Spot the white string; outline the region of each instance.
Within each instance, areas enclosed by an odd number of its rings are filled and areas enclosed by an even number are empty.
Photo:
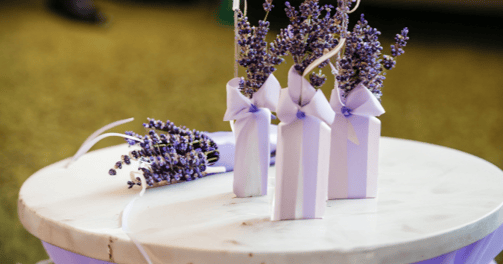
[[[235,134],[234,121],[235,120],[231,120],[229,121],[231,129],[231,130],[233,133],[233,135],[235,135],[234,132]]]
[[[132,209],[134,203],[138,198],[142,197],[142,193],[140,193],[140,196],[136,197],[127,205],[123,211],[122,218],[122,229],[125,234],[131,239],[138,249],[147,262],[148,264],[152,264],[152,262],[149,257],[145,250],[141,245],[139,241],[133,236],[131,231],[129,229],[127,220],[130,213]]]
[[[239,53],[238,44],[238,25],[237,27],[238,19],[238,10],[234,10],[234,35],[235,33],[234,40],[234,78],[237,78],[238,76],[238,51]]]
[[[140,178],[142,190],[140,193],[140,198],[145,193],[146,187],[147,186],[146,181],[143,175],[143,174],[138,171],[131,171],[130,173],[130,177],[133,182],[136,182],[137,180],[134,174],[138,174],[141,176],[137,178]]]
[[[142,173],[135,171],[130,171],[130,177],[132,181],[137,181],[134,174],[138,174],[141,182],[142,189],[138,196],[133,199],[125,208],[122,213],[122,225],[121,227],[124,233],[132,240],[135,245],[147,262],[147,263],[152,264],[152,262],[146,251],[139,241],[135,238],[133,234],[129,228],[128,221],[129,216],[131,213],[132,208],[134,204],[139,198],[143,196],[146,190],[147,183]],[[207,167],[205,172],[210,173],[221,173],[226,172],[225,166],[218,166],[216,167]]]
[[[138,138],[134,137],[123,134],[117,133],[105,133],[107,134],[102,134],[95,138],[83,144],[76,154],[75,154],[65,167],[67,168],[70,164],[76,161],[79,157],[83,155],[98,142],[102,139],[113,136],[121,137],[137,141],[142,141]]]
[[[208,166],[205,171],[207,174],[211,174],[224,173],[226,172],[226,170],[225,166],[217,166],[211,167],[213,166]]]
[[[114,122],[104,126],[101,128],[97,130],[86,139],[82,145],[86,144],[88,142],[96,137],[105,131],[122,124],[130,122],[134,120],[133,116],[132,118],[125,119],[117,121]]]
[[[345,40],[346,39],[342,38],[339,43],[336,47],[319,58],[315,60],[309,65],[306,68],[302,75],[302,79],[303,78],[323,62],[329,59],[338,53],[342,48],[344,46]],[[300,94],[299,99],[299,105],[302,106],[302,99],[303,81],[301,80]]]
[[[109,129],[114,127],[134,120],[134,118],[130,118],[128,119],[120,120],[107,125],[99,129],[92,134],[86,139],[77,152],[68,163],[66,166],[67,167],[81,156],[85,154],[89,149],[102,139],[108,137],[115,136],[119,137],[126,138],[137,141],[141,141],[140,139],[135,137],[123,134],[117,133],[112,133],[100,134]],[[128,218],[130,214],[135,201],[139,198],[143,196],[146,190],[147,183],[142,173],[135,171],[130,171],[130,177],[132,181],[137,181],[134,174],[139,174],[141,183],[142,190],[140,191],[139,196],[134,198],[124,209],[122,213],[122,228],[123,232],[131,239],[147,262],[147,263],[152,264],[151,260],[139,241],[133,236],[129,228],[128,223]],[[206,171],[209,173],[220,173],[225,172],[225,167],[221,166],[216,167],[207,167]],[[233,123],[231,120],[231,127],[233,127]]]
[[[315,60],[309,65],[308,66],[303,73],[302,77],[306,76],[306,75],[314,69],[323,62],[329,59],[338,53],[342,48],[344,46],[345,40],[346,39],[342,38],[339,43],[336,47],[319,58]]]
[[[232,10],[234,11],[239,10],[240,2],[240,0],[233,0],[233,5]]]
[[[136,197],[130,202],[128,204],[124,209],[122,213],[122,217],[121,219],[122,225],[121,227],[124,233],[131,239],[138,249],[147,262],[147,263],[152,264],[152,262],[149,257],[145,250],[142,246],[140,242],[132,235],[132,233],[129,228],[128,222],[128,218],[131,212],[134,202],[138,199],[144,195],[146,188],[146,181],[142,174],[139,172],[135,171],[131,171],[130,176],[132,180],[136,181],[134,174],[138,174],[140,175],[140,179],[142,183],[142,189],[138,196]]]
[[[87,152],[90,148],[89,148],[83,153],[82,153],[84,148],[86,147],[89,142],[93,140],[105,131],[122,124],[130,122],[134,120],[134,118],[129,118],[127,119],[119,120],[106,125],[101,128],[97,130],[86,139],[82,144],[76,153],[65,167],[67,168],[72,162],[76,161],[79,157]]]
[[[355,7],[350,11],[349,10],[348,14],[354,13],[352,12],[356,11],[359,6],[360,2],[360,0],[357,0]]]
[[[238,0],[233,0],[234,21],[234,73],[234,78],[237,78],[239,73],[238,72],[238,55],[239,51],[238,44],[238,28],[237,24],[238,20],[238,12],[240,9],[240,1]],[[234,121],[230,119],[229,123],[231,128],[231,130],[234,135]],[[245,14],[243,15],[246,15],[246,0],[245,1]]]

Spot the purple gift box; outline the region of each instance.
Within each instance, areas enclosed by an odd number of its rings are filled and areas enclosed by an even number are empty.
[[[329,155],[330,147],[330,129],[328,125],[334,118],[334,112],[321,90],[316,90],[292,67],[289,73],[288,88],[281,90],[277,113],[281,122],[278,127],[278,144],[276,160],[276,181],[272,220],[309,219],[322,217],[326,208]]]
[[[270,162],[270,147],[269,143],[271,116],[271,111],[275,111],[278,100],[281,87],[276,78],[271,74],[260,89],[255,93],[251,99],[242,94],[239,90],[239,82],[240,78],[235,78],[228,82],[227,87],[227,110],[224,117],[224,121],[236,120],[234,127],[235,142],[234,163],[234,175],[233,190],[236,196],[241,198],[248,197],[266,195],[267,191],[268,169]]]
[[[329,173],[328,188],[328,199],[334,199],[357,198],[373,198],[377,196],[377,188],[379,145],[381,126],[380,120],[375,117],[380,115],[385,112],[380,103],[372,93],[363,85],[359,85],[347,95],[344,104],[337,88],[332,91],[331,100],[331,105],[336,113],[334,120],[331,126],[331,143]]]

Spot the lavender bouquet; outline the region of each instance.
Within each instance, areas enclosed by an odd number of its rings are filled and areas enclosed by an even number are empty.
[[[383,49],[378,39],[380,33],[377,29],[370,27],[363,14],[351,32],[347,31],[343,33],[347,39],[345,49],[340,56],[336,57],[335,63],[331,65],[332,71],[336,78],[335,87],[332,92],[330,103],[336,115],[331,126],[331,143],[328,188],[328,199],[365,198],[377,197],[378,158],[381,123],[377,117],[385,112],[380,102],[386,71],[395,67],[397,57],[404,53],[403,49],[406,45],[408,40],[408,29],[404,28],[395,38],[396,43],[391,46],[391,56],[382,54]]]
[[[282,51],[267,45],[266,36],[269,30],[269,24],[266,20],[269,13],[273,7],[271,0],[266,0],[263,6],[266,13],[264,20],[260,20],[257,26],[250,26],[248,19],[241,11],[237,9],[236,38],[238,49],[237,63],[246,69],[246,77],[236,77],[227,83],[227,109],[224,117],[224,121],[236,120],[234,127],[234,133],[236,141],[234,163],[234,183],[233,190],[237,197],[245,197],[258,196],[267,194],[268,169],[270,162],[270,147],[269,140],[271,116],[271,112],[276,111],[281,86],[272,73],[276,70],[275,66],[283,62],[282,55],[284,55]]]
[[[148,187],[153,187],[185,181],[191,181],[205,176],[207,166],[211,165],[219,159],[219,155],[218,148],[215,142],[205,134],[195,130],[190,130],[185,127],[178,127],[168,120],[166,123],[152,119],[148,119],[148,123],[142,124],[149,132],[144,136],[139,135],[131,131],[124,133],[140,140],[125,139],[130,146],[139,146],[140,148],[122,156],[120,161],[117,161],[114,167],[108,171],[110,175],[116,175],[116,169],[121,169],[123,164],[130,165],[132,160],[139,160],[139,170],[143,176]],[[127,182],[130,189],[135,185],[141,185],[142,180],[139,176]],[[159,135],[156,130],[165,132]]]
[[[267,80],[276,69],[275,66],[281,64],[285,60],[281,57],[287,54],[282,50],[274,49],[271,45],[269,49],[266,40],[266,36],[269,30],[270,23],[267,20],[268,15],[274,6],[271,0],[266,0],[263,7],[266,14],[264,19],[258,21],[258,26],[251,26],[247,18],[240,9],[237,12],[237,26],[238,32],[237,39],[237,43],[239,47],[238,58],[237,63],[244,68],[246,72],[246,77],[241,77],[239,81],[239,90],[246,96],[251,99],[254,93],[258,91],[263,86]]]
[[[339,39],[344,26],[341,18],[342,14],[339,10],[332,16],[331,12],[334,7],[330,5],[325,5],[321,6],[317,0],[307,0],[300,5],[299,11],[288,2],[285,3],[285,10],[290,22],[287,28],[281,30],[275,41],[271,45],[271,49],[282,54],[291,54],[294,62],[294,68],[299,75],[303,75],[304,72],[309,65],[339,44]],[[319,89],[326,81],[326,76],[321,71],[317,73],[315,72],[309,74],[309,81],[312,86]],[[328,64],[328,60],[318,65],[318,68],[323,68]]]
[[[326,202],[328,174],[330,128],[327,124],[331,123],[335,114],[320,88],[326,81],[326,77],[321,71],[309,73],[315,64],[317,68],[322,68],[329,64],[329,59],[324,60],[325,54],[341,48],[343,43],[341,36],[344,30],[342,9],[337,9],[334,15],[331,12],[334,6],[326,5],[321,6],[317,0],[307,0],[300,5],[298,10],[286,2],[285,10],[290,22],[287,28],[283,29],[272,44],[272,48],[292,55],[294,63],[288,74],[288,88],[281,91],[277,114],[281,122],[278,127],[278,144],[276,162],[276,185],[277,189],[275,194],[273,220],[321,218],[324,213]],[[303,77],[309,75],[309,81]]]
[[[344,52],[341,58],[339,58],[335,64],[337,72],[336,78],[342,91],[343,98],[347,97],[347,94],[359,85],[363,85],[368,89],[380,100],[382,94],[381,90],[385,79],[386,71],[394,68],[396,64],[396,58],[404,53],[403,47],[405,47],[409,39],[408,34],[408,28],[404,28],[395,38],[396,43],[391,46],[391,55],[382,55],[383,49],[378,39],[381,34],[377,29],[370,26],[362,13],[362,15],[351,32],[346,32],[347,38]]]

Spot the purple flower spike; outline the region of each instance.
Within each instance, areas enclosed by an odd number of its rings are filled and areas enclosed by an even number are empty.
[[[339,44],[339,39],[343,32],[344,22],[347,17],[344,13],[349,11],[349,7],[337,9],[335,15],[332,15],[333,6],[329,5],[320,5],[318,0],[307,0],[300,5],[298,10],[288,2],[285,3],[285,12],[290,21],[290,25],[286,28],[281,30],[279,34],[271,45],[272,49],[278,53],[283,55],[291,53],[294,63],[294,67],[301,76],[306,68],[314,61]],[[325,75],[321,73],[310,73],[309,78],[310,82],[314,87],[319,88],[325,83],[326,79]],[[317,68],[322,68],[328,65],[328,60],[321,63]],[[347,1],[340,0],[340,5],[348,5]]]
[[[238,11],[238,21],[237,26],[238,30],[237,43],[240,49],[238,64],[246,69],[246,77],[241,79],[239,83],[239,88],[242,93],[249,98],[252,98],[254,93],[262,86],[270,75],[277,69],[274,66],[281,64],[284,60],[280,57],[286,54],[281,49],[277,49],[272,43],[268,48],[267,42],[265,41],[270,25],[266,20],[269,13],[273,7],[272,0],[266,0],[263,6],[266,13],[264,20],[260,20],[257,26],[251,26],[248,20],[241,11]]]
[[[382,95],[381,91],[385,78],[386,70],[390,70],[394,68],[396,64],[396,58],[404,53],[403,47],[405,47],[409,39],[408,34],[408,29],[404,28],[395,38],[396,43],[391,46],[391,56],[382,54],[383,49],[378,39],[380,32],[376,29],[371,27],[362,13],[359,21],[355,25],[352,31],[345,33],[347,39],[343,56],[337,61],[336,65],[339,74],[336,78],[339,84],[339,88],[343,91],[343,98],[351,91],[361,84],[368,88],[379,100]]]
[[[270,0],[266,0],[266,1],[263,5],[263,7],[266,12],[270,12],[274,6],[273,4],[272,6],[272,2],[274,1]]]

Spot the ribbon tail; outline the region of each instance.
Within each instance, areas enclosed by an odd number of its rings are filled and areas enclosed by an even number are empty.
[[[271,111],[266,108],[262,108],[256,115],[257,134],[258,144],[259,163],[260,171],[261,195],[266,195],[267,193],[268,172],[270,161],[270,150],[269,137],[271,117]]]
[[[254,196],[254,194],[259,193],[260,184],[257,182],[260,180],[259,176],[259,172],[256,168],[259,161],[257,135],[257,126],[255,118],[251,114],[250,116],[236,120],[235,127],[235,136],[236,140],[234,160],[234,173],[233,190],[237,197],[247,197]]]
[[[234,129],[235,131],[234,126],[234,120],[230,120],[229,122],[231,129],[231,130],[234,135]]]
[[[145,192],[146,187],[147,185],[143,175],[138,172],[130,172],[130,176],[132,180],[136,181],[134,174],[140,174],[140,179],[142,183],[142,189],[138,196],[136,197],[127,204],[122,213],[121,220],[121,228],[126,235],[131,239],[146,261],[147,263],[152,264],[151,260],[145,249],[130,229],[128,222],[134,204],[137,199],[141,198]]]
[[[356,145],[359,145],[359,141],[354,128],[351,122],[346,117],[347,129],[347,139],[352,142]]]

